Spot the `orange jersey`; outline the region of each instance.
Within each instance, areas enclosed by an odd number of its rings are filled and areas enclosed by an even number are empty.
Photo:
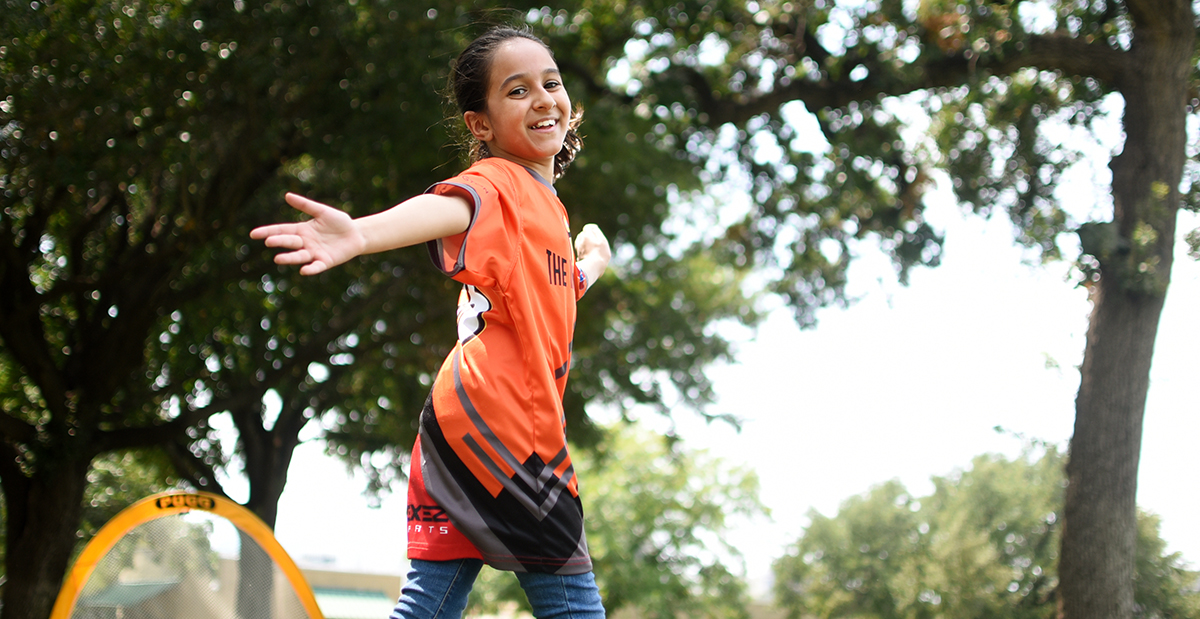
[[[439,371],[421,421],[421,428],[410,486],[409,557],[435,560],[477,556],[499,569],[577,574],[591,570],[583,529],[577,482],[566,445],[562,399],[569,369],[577,300],[587,287],[575,264],[566,211],[549,183],[521,165],[494,156],[478,162],[461,175],[431,187],[432,193],[454,193],[474,202],[472,220],[466,232],[428,244],[435,265],[464,285],[458,303],[458,342]],[[413,511],[423,517],[435,512],[446,515],[450,532],[413,521]],[[464,551],[463,537],[478,554]]]

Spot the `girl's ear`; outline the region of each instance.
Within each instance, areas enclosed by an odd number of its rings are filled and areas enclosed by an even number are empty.
[[[482,112],[469,111],[464,113],[464,121],[468,129],[474,138],[485,143],[491,141],[493,131],[486,113]]]

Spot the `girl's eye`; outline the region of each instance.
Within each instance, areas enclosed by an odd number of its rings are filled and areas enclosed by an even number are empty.
[[[519,96],[525,94],[527,89],[524,87],[518,87],[509,92],[510,96]]]
[[[546,83],[544,87],[549,90],[555,89],[561,85],[558,81],[551,80]]]

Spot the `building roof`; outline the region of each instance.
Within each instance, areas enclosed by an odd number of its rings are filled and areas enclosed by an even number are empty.
[[[378,591],[332,588],[318,588],[314,587],[313,592],[322,613],[326,619],[375,619],[388,616],[394,608],[396,601],[391,599],[382,592]]]
[[[95,594],[80,599],[78,603],[79,607],[120,607],[127,608],[136,606],[147,600],[156,597],[178,585],[179,581],[159,582],[115,583]]]

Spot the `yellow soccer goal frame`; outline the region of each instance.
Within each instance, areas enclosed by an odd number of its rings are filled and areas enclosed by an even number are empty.
[[[270,528],[252,512],[240,504],[210,493],[194,491],[169,491],[147,497],[124,509],[103,526],[85,547],[65,580],[52,611],[50,619],[69,619],[83,586],[100,560],[120,538],[134,528],[146,522],[159,518],[196,510],[206,511],[225,518],[262,547],[284,574],[310,619],[324,619],[311,589],[300,570],[275,538]]]

